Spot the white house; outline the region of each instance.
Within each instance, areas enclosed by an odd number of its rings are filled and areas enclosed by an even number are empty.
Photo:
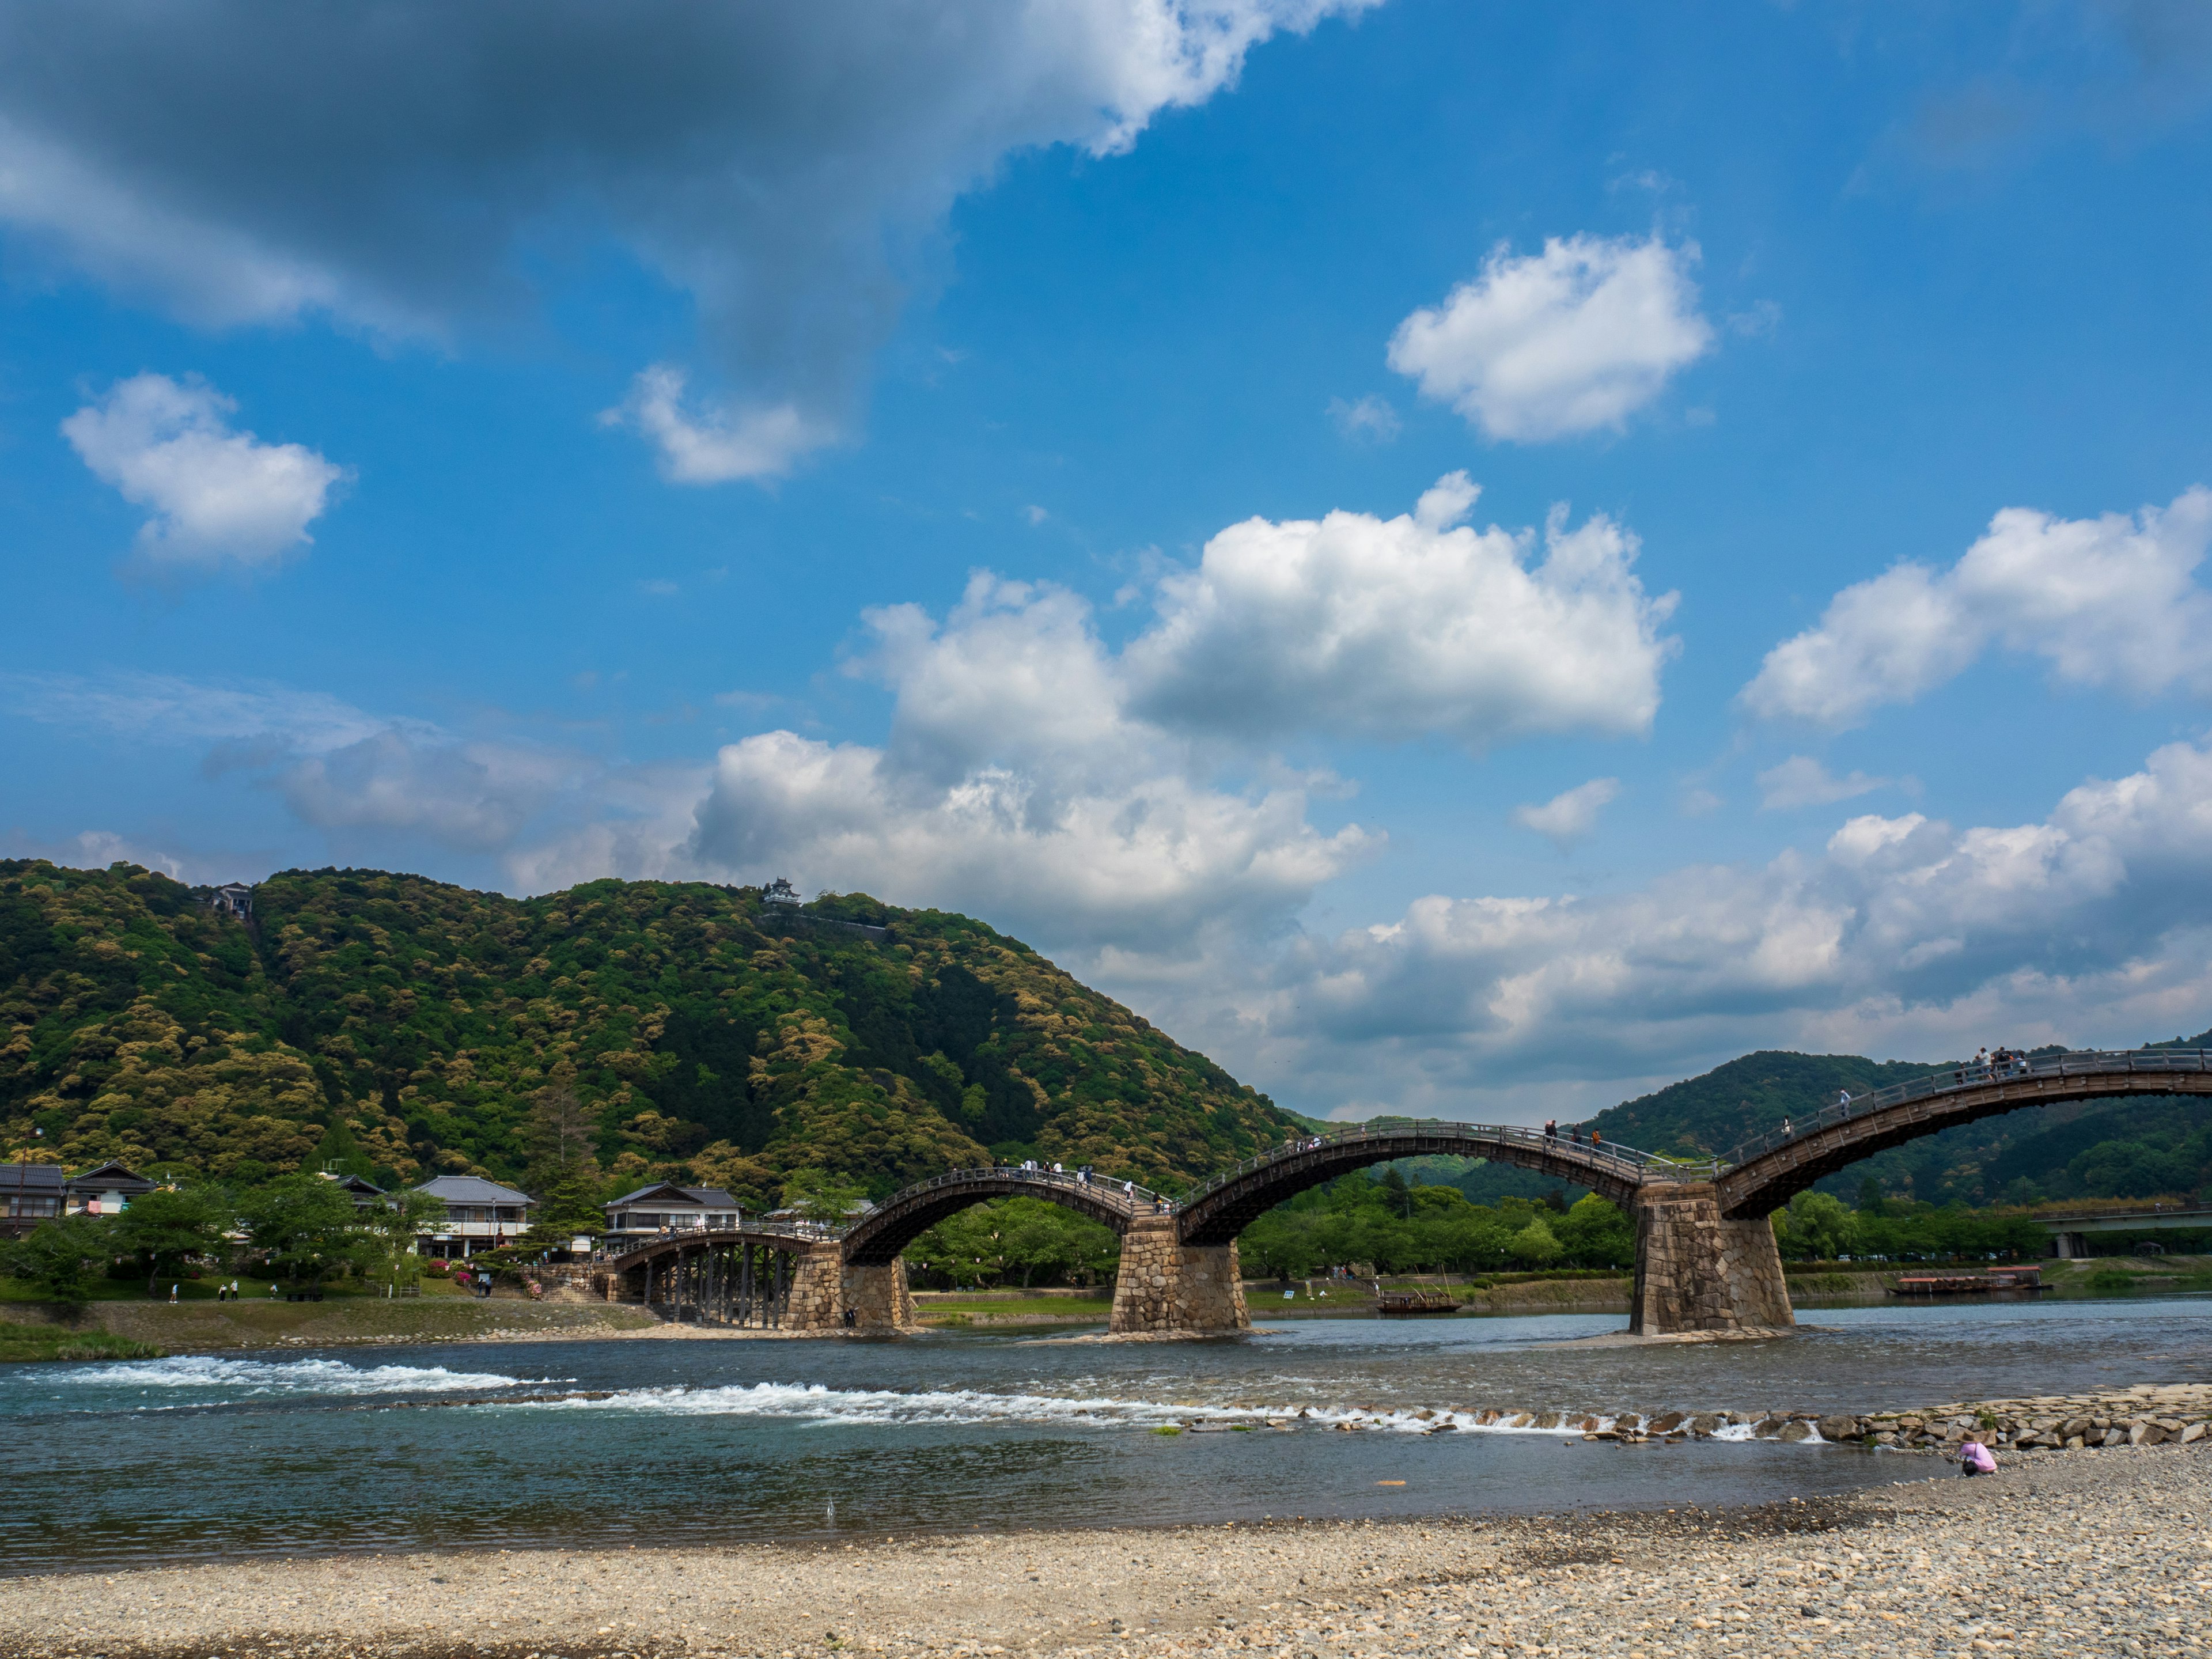
[[[605,1205],[609,1224],[605,1241],[610,1245],[668,1232],[734,1229],[738,1222],[738,1205],[728,1193],[720,1189],[685,1188],[660,1182],[646,1186]]]
[[[444,1206],[443,1219],[434,1219],[417,1238],[417,1251],[425,1257],[454,1259],[516,1242],[530,1225],[529,1213],[537,1202],[526,1194],[479,1176],[440,1176],[413,1188],[439,1200]]]
[[[132,1200],[155,1189],[158,1182],[138,1175],[116,1161],[110,1161],[68,1179],[66,1212],[113,1216],[124,1212]]]

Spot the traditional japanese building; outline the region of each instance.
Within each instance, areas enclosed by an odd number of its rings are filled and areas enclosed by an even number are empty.
[[[442,1218],[434,1220],[417,1238],[417,1252],[428,1258],[462,1259],[476,1252],[516,1242],[530,1224],[529,1213],[537,1202],[526,1194],[481,1177],[441,1175],[413,1188],[439,1200],[446,1209]]]
[[[644,1187],[605,1205],[609,1224],[605,1237],[608,1244],[671,1232],[734,1229],[738,1222],[738,1205],[728,1193],[720,1189],[685,1188],[662,1182]]]
[[[58,1218],[64,1212],[67,1182],[64,1170],[57,1164],[20,1162],[0,1165],[0,1232],[9,1237],[20,1237],[43,1222]]]
[[[113,1216],[127,1209],[131,1200],[155,1188],[159,1182],[138,1175],[118,1162],[111,1161],[69,1178],[65,1183],[66,1212]]]

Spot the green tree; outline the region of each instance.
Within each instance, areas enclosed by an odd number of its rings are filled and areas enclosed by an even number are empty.
[[[1634,1261],[1635,1238],[1633,1224],[1618,1207],[1593,1193],[1577,1201],[1556,1225],[1556,1233],[1566,1257],[1577,1266],[1589,1267],[1631,1266]]]
[[[525,1127],[529,1179],[537,1188],[549,1189],[583,1176],[597,1181],[598,1126],[572,1081],[563,1078],[536,1091]]]
[[[1879,1178],[1870,1174],[1863,1178],[1859,1188],[1856,1208],[1861,1215],[1879,1219],[1885,1214],[1886,1204]]]
[[[607,1221],[600,1200],[603,1183],[593,1167],[579,1164],[534,1188],[538,1202],[530,1230],[520,1243],[532,1249],[564,1248],[577,1235],[597,1235],[605,1231]]]
[[[1009,1265],[995,1222],[995,1205],[974,1206],[939,1222],[908,1249],[906,1255],[910,1263],[918,1260],[946,1275],[953,1285],[989,1285],[1001,1277]]]
[[[1541,1215],[1535,1215],[1513,1237],[1511,1249],[1515,1259],[1531,1267],[1547,1267],[1559,1259],[1563,1252],[1560,1242]]]
[[[6,1247],[6,1265],[10,1274],[36,1286],[52,1300],[72,1307],[82,1304],[88,1297],[88,1282],[117,1252],[112,1236],[113,1218],[80,1214],[47,1221]]]
[[[362,1221],[348,1191],[319,1176],[301,1174],[279,1177],[245,1194],[238,1205],[240,1219],[249,1234],[253,1249],[266,1255],[270,1268],[295,1283],[304,1278],[310,1285],[319,1285],[325,1274],[350,1258],[361,1242]]]
[[[1775,1228],[1778,1249],[1788,1258],[1805,1260],[1833,1260],[1855,1249],[1859,1225],[1856,1217],[1840,1200],[1826,1194],[1808,1189],[1796,1194],[1784,1210],[1776,1212]]]
[[[176,1271],[191,1256],[216,1255],[223,1248],[224,1230],[231,1217],[220,1189],[208,1187],[157,1188],[136,1198],[114,1221],[112,1237],[118,1249],[136,1254],[147,1272],[149,1297],[166,1271]]]
[[[1309,1218],[1279,1208],[1262,1214],[1241,1235],[1238,1242],[1240,1261],[1248,1267],[1285,1279],[1310,1276],[1319,1263],[1318,1248]]]
[[[1094,1277],[1112,1272],[1118,1262],[1118,1242],[1109,1229],[1047,1200],[1016,1198],[994,1205],[1000,1252],[1010,1271],[1018,1273],[1024,1288],[1041,1281],[1065,1281],[1079,1275]]]
[[[1382,1176],[1378,1184],[1385,1208],[1395,1217],[1404,1219],[1410,1217],[1413,1208],[1410,1189],[1405,1178],[1395,1164],[1385,1165]]]
[[[848,1177],[830,1172],[816,1165],[793,1170],[787,1176],[783,1192],[784,1206],[798,1210],[806,1219],[828,1224],[844,1223],[852,1206],[866,1199],[866,1190]]]
[[[366,1281],[385,1285],[388,1296],[399,1286],[419,1280],[422,1267],[416,1249],[417,1238],[444,1214],[444,1202],[426,1193],[408,1189],[390,1194],[386,1200],[356,1211],[351,1253]]]

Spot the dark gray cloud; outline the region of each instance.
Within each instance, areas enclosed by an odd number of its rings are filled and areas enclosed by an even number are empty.
[[[710,348],[741,401],[832,422],[848,414],[867,356],[895,320],[906,272],[952,199],[1019,148],[1066,143],[1106,153],[1126,144],[1160,108],[1200,101],[1231,81],[1253,44],[1375,0],[816,0],[808,5],[696,0],[389,0],[373,5],[301,6],[270,0],[72,0],[0,7],[0,217],[64,262],[215,323],[325,312],[386,332],[449,337],[510,313],[526,291],[519,254],[562,252],[611,239],[695,300]]]

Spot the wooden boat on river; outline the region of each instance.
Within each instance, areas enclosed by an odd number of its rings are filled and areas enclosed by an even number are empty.
[[[1438,1291],[1384,1291],[1377,1294],[1376,1312],[1385,1318],[1455,1314],[1459,1310],[1460,1304],[1448,1293]]]
[[[1985,1273],[1928,1273],[1903,1274],[1887,1290],[1889,1294],[1903,1296],[1929,1296],[2027,1291],[2032,1294],[2043,1289],[2039,1267],[1996,1268]]]

